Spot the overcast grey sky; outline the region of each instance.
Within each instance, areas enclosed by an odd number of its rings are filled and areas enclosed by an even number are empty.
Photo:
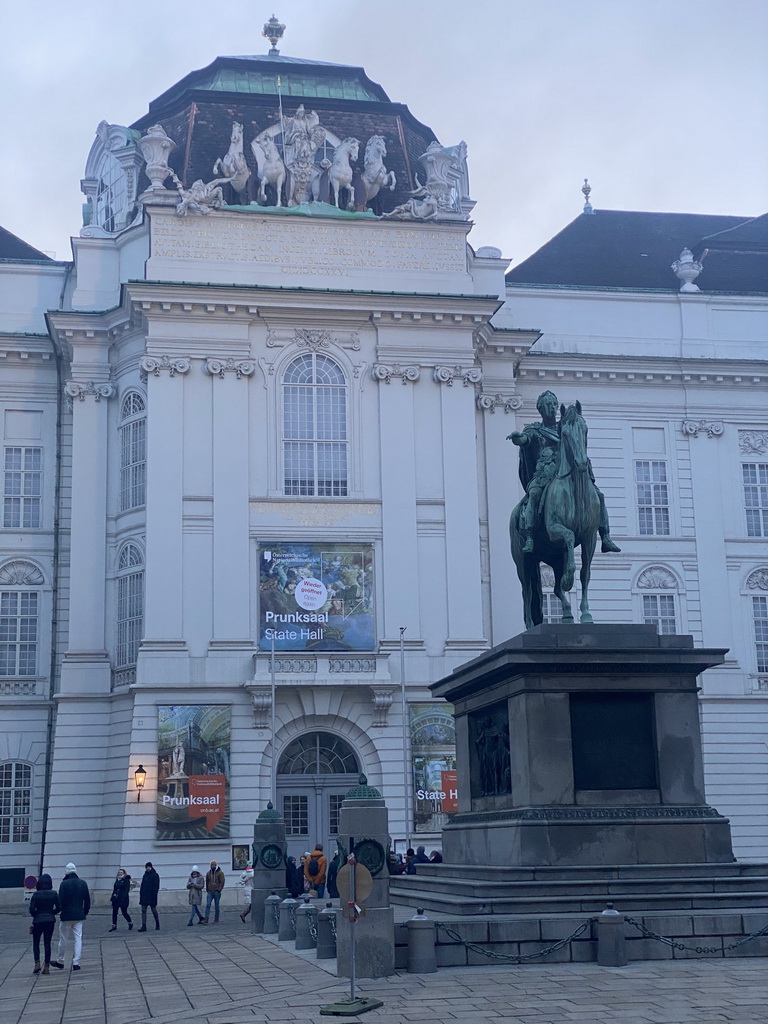
[[[495,244],[518,263],[580,213],[582,179],[589,176],[595,208],[757,215],[768,211],[768,0],[377,0],[275,0],[274,13],[288,26],[280,51],[288,55],[363,66],[394,101],[403,102],[448,145],[467,140],[476,227],[469,238],[475,246]],[[0,51],[0,224],[37,247],[70,259],[69,237],[81,224],[79,183],[98,121],[129,124],[145,113],[149,102],[192,70],[206,66],[218,55],[259,54],[269,47],[260,32],[273,7],[247,0],[163,2],[155,0],[28,0],[5,12]]]

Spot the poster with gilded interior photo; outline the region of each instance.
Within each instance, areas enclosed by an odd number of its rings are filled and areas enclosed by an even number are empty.
[[[409,703],[410,735],[414,785],[414,815],[413,828],[415,833],[428,833],[439,832],[448,821],[448,816],[458,810],[455,735],[455,724],[452,704],[418,703]]]
[[[156,839],[160,841],[219,841],[230,837],[229,791],[230,779],[230,705],[172,705],[158,707],[158,769]]]
[[[375,651],[373,545],[299,543],[265,544],[260,547],[260,649],[268,650],[291,651]]]

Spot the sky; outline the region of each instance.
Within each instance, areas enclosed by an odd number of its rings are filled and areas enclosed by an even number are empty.
[[[582,179],[589,177],[594,208],[755,216],[768,211],[768,0],[449,0],[275,0],[274,12],[287,27],[280,51],[286,55],[360,66],[397,102],[402,102],[447,145],[467,141],[472,198],[476,199],[472,245],[495,245],[515,264],[537,249],[582,211]],[[79,231],[83,198],[78,187],[99,121],[129,125],[146,112],[149,102],[192,70],[206,66],[218,55],[264,54],[269,45],[260,32],[274,8],[248,0],[188,0],[178,5],[145,0],[29,0],[4,11],[0,50],[0,224],[57,259],[71,259],[69,236]]]

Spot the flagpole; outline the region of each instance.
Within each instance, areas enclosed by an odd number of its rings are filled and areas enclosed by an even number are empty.
[[[404,806],[406,851],[411,845],[410,837],[411,833],[410,804],[410,780],[412,767],[408,761],[408,736],[409,726],[407,712],[404,645],[404,637],[407,627],[402,626],[400,630],[400,678],[402,722],[403,757]]]

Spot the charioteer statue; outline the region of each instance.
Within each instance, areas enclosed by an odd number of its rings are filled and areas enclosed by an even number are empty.
[[[591,463],[587,455],[587,426],[582,416],[580,402],[568,407],[560,406],[561,416],[557,420],[558,400],[554,392],[546,391],[536,400],[541,422],[526,425],[523,431],[514,431],[508,437],[519,449],[519,476],[527,493],[512,513],[510,524],[511,547],[523,589],[526,629],[543,621],[542,598],[539,565],[542,561],[551,566],[555,577],[554,591],[563,606],[563,621],[574,621],[567,593],[572,588],[575,570],[574,549],[581,546],[581,622],[591,622],[587,596],[591,562],[599,533],[602,552],[619,552],[619,548],[610,537],[610,525],[603,495],[596,485]]]

